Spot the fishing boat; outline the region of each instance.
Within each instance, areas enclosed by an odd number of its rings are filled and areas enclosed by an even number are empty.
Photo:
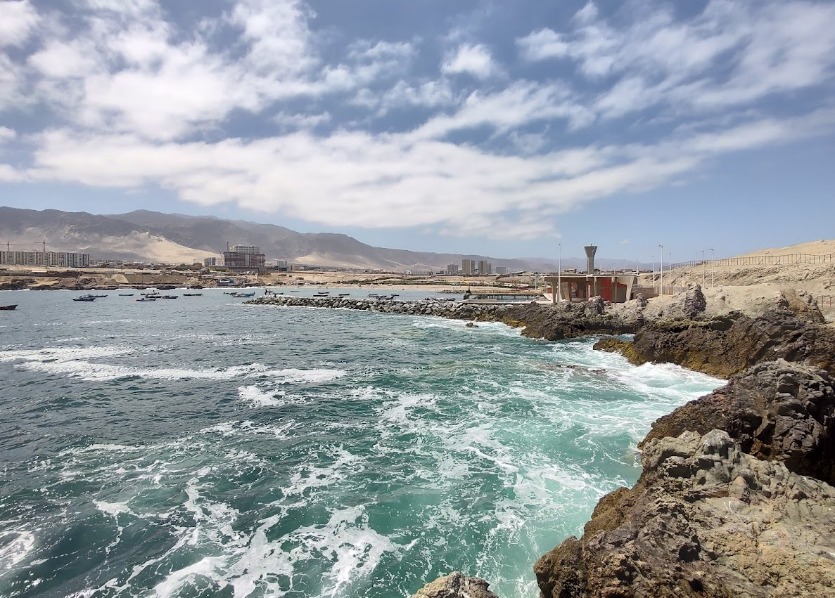
[[[17,306],[17,304],[10,304],[12,305],[8,305],[0,306],[0,310],[15,310]]]
[[[247,293],[241,292],[237,292],[232,294],[233,297],[242,298],[254,297],[255,293],[254,291],[252,292]]]
[[[156,300],[156,299],[157,298],[144,296],[135,300],[135,301],[140,302],[152,302]]]
[[[202,296],[202,293],[183,293],[184,298],[185,297],[189,297]]]
[[[167,299],[176,299],[179,297],[176,295],[162,295],[162,296],[158,298]]]
[[[73,298],[73,301],[82,302],[91,302],[95,301],[96,297],[97,296],[91,295],[84,295],[77,297]]]
[[[133,293],[120,293],[119,296],[123,296],[128,297],[133,296]]]

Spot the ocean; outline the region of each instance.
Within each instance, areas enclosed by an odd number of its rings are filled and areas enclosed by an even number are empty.
[[[599,498],[618,487],[633,484],[640,473],[635,447],[657,417],[721,385],[723,381],[669,365],[632,366],[619,355],[592,351],[593,339],[550,342],[528,339],[507,326],[346,310],[249,306],[215,288],[199,296],[140,303],[113,290],[94,302],[72,302],[73,291],[2,291],[0,304],[19,303],[16,311],[0,312],[0,596],[165,597],[252,596],[378,598],[409,596],[427,582],[455,570],[487,579],[502,598],[537,597],[532,563],[568,536],[579,535]],[[427,296],[401,291],[401,300]]]

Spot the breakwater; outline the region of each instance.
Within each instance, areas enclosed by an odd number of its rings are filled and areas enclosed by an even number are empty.
[[[461,320],[499,322],[522,329],[522,335],[531,338],[555,340],[599,335],[633,333],[642,325],[641,313],[638,309],[624,310],[616,314],[605,310],[603,301],[599,297],[583,303],[564,303],[560,305],[543,304],[534,302],[490,303],[439,300],[397,301],[386,299],[355,299],[343,297],[299,297],[278,295],[266,296],[251,300],[248,304],[359,310],[403,315],[430,316]]]
[[[340,297],[301,297],[277,295],[257,298],[247,302],[249,304],[338,309],[348,309],[395,314],[431,316],[435,316],[453,319],[491,321],[504,321],[514,308],[518,308],[520,304],[501,303],[475,303],[458,301],[438,300],[400,301],[375,298],[359,299]]]

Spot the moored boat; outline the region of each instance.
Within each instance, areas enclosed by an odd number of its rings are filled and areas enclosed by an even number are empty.
[[[15,310],[17,306],[17,304],[12,304],[10,305],[6,305],[0,306],[0,310]]]

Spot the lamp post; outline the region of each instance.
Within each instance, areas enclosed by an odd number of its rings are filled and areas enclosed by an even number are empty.
[[[706,286],[705,285],[706,262],[705,260],[705,249],[701,250],[703,259],[703,274],[702,287]]]
[[[712,256],[712,282],[711,286],[714,287],[715,285],[715,256],[714,249],[710,248],[707,250],[710,251]]]
[[[663,288],[663,253],[664,249],[662,244],[657,245],[661,249],[660,264],[660,295],[664,295]]]
[[[561,304],[561,242],[557,244],[559,248],[558,261],[558,274],[557,295],[557,299]]]

